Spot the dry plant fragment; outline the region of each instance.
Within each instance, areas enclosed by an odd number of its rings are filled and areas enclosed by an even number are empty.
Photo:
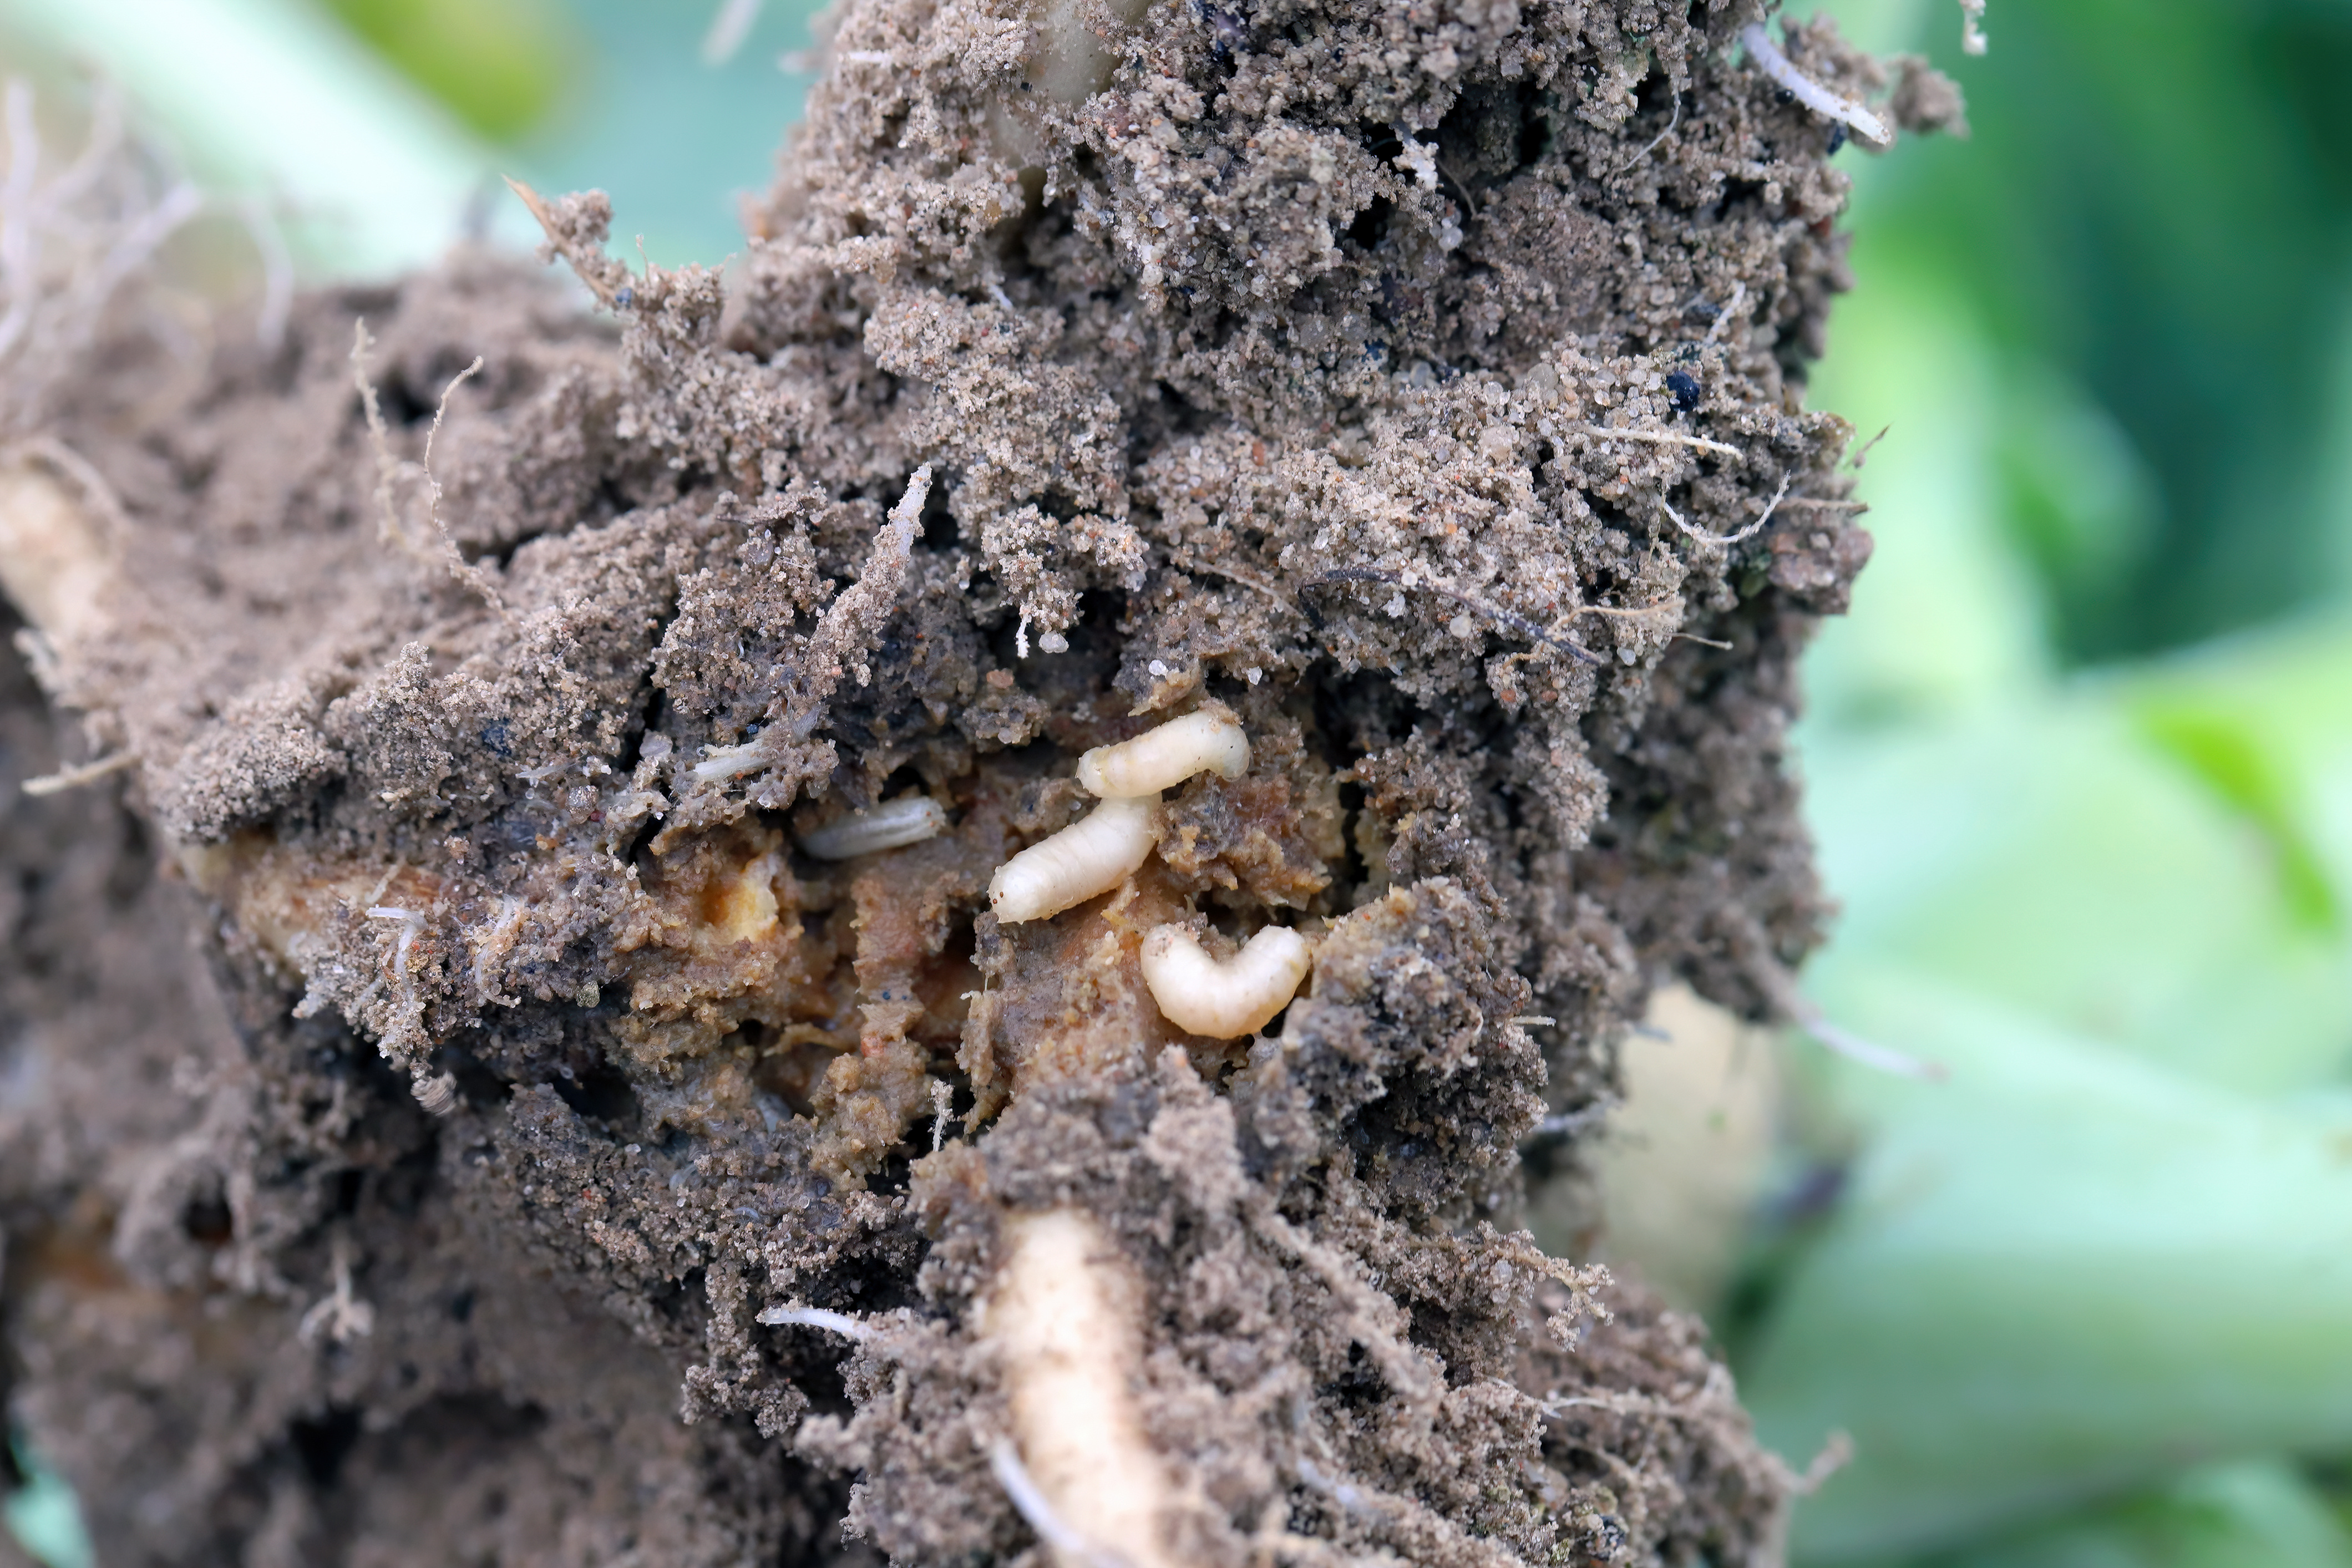
[[[1144,938],[1140,959],[1145,981],[1165,1017],[1187,1032],[1214,1039],[1231,1039],[1256,1032],[1286,1007],[1313,966],[1313,950],[1307,939],[1289,928],[1269,925],[1258,930],[1236,955],[1222,962],[1211,958],[1186,926],[1171,923],[1153,928]]]
[[[1078,761],[1076,775],[1081,785],[1097,797],[1107,799],[1156,797],[1162,791],[1206,770],[1228,780],[1240,778],[1249,768],[1250,745],[1238,719],[1222,704],[1213,703],[1127,741],[1087,751]]]
[[[995,871],[989,886],[989,903],[1000,922],[1011,924],[1047,918],[1113,889],[1142,865],[1156,843],[1157,802],[1150,799],[1115,798],[1106,800],[1084,819],[1012,857]]]

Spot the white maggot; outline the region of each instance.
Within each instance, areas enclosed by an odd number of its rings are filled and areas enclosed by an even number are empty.
[[[1128,741],[1090,749],[1080,758],[1076,774],[1081,786],[1104,800],[1152,796],[1204,770],[1228,779],[1238,778],[1248,768],[1250,746],[1238,719],[1221,705],[1213,705],[1168,722]]]
[[[947,825],[946,810],[933,799],[919,794],[908,794],[864,810],[857,811],[798,836],[799,847],[817,860],[836,861],[923,841],[939,834]]]
[[[990,904],[1000,921],[1008,924],[1047,918],[1116,887],[1142,864],[1156,844],[1156,801],[1147,799],[1107,799],[1084,819],[1012,857],[995,870],[990,887]]]
[[[1297,931],[1276,926],[1263,927],[1231,958],[1222,963],[1211,958],[1185,925],[1171,924],[1156,926],[1144,939],[1139,958],[1144,980],[1164,1016],[1186,1032],[1222,1040],[1255,1033],[1287,1006],[1312,967],[1312,946]]]

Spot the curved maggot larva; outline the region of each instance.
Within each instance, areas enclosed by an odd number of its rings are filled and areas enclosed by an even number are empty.
[[[1140,866],[1156,845],[1158,804],[1153,799],[1107,799],[1085,818],[1012,857],[995,870],[989,887],[990,905],[1001,922],[1008,924],[1046,918],[1116,887]]]
[[[819,860],[836,861],[923,841],[941,832],[947,825],[946,812],[937,800],[921,794],[908,794],[842,818],[797,836],[797,842],[806,853]]]
[[[1311,968],[1314,950],[1307,939],[1292,929],[1270,925],[1260,929],[1235,956],[1223,962],[1212,959],[1184,925],[1158,925],[1144,937],[1140,957],[1143,977],[1163,1016],[1188,1033],[1226,1040],[1256,1032],[1286,1007]]]
[[[1076,775],[1082,787],[1101,799],[1151,797],[1205,770],[1228,779],[1238,778],[1247,769],[1251,747],[1238,718],[1221,704],[1212,703],[1125,742],[1087,750],[1079,759]]]

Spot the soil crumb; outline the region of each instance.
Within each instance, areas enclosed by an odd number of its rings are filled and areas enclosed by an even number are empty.
[[[1664,976],[1763,1018],[1826,919],[1784,754],[1798,653],[1869,554],[1838,465],[1853,432],[1801,398],[1843,269],[1842,136],[1744,60],[1754,4],[1345,0],[849,0],[831,21],[830,68],[730,271],[632,271],[608,257],[604,198],[524,194],[571,273],[471,251],[394,284],[309,293],[271,329],[190,307],[145,267],[103,298],[54,278],[23,298],[41,330],[0,347],[0,573],[21,658],[0,671],[1,1176],[10,1415],[79,1491],[103,1564],[1310,1563],[1390,1557],[1436,1567],[1776,1562],[1791,1478],[1758,1447],[1699,1326],[1529,1238],[1528,1182],[1572,1182],[1619,1034]],[[1167,790],[1142,864],[1052,918],[1000,923],[988,903],[995,868],[1095,811],[1076,759],[1215,701],[1247,732],[1249,766]],[[1192,1037],[1161,1015],[1139,961],[1148,934],[1174,924],[1222,961],[1269,924],[1313,944],[1312,975],[1264,1033]],[[1820,25],[1784,30],[1796,68],[1857,99],[1892,79]],[[1956,124],[1958,99],[1909,63],[1895,112]],[[136,185],[89,185],[117,225],[139,220]]]

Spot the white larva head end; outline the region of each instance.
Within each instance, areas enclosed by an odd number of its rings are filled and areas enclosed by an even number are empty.
[[[1262,928],[1251,940],[1250,949],[1265,951],[1268,967],[1278,967],[1282,973],[1294,973],[1301,979],[1313,963],[1313,944],[1296,929],[1269,925]]]
[[[1037,918],[1036,900],[1029,894],[1029,878],[1020,874],[1021,868],[1009,862],[999,866],[992,876],[988,894],[991,909],[1002,924],[1016,924]]]
[[[1157,807],[1150,800],[1116,798],[1104,800],[1088,816],[1016,854],[997,868],[990,883],[990,903],[1000,922],[1008,924],[1049,917],[1116,888],[1148,859],[1157,838]]]
[[[1228,780],[1242,778],[1248,770],[1252,754],[1247,734],[1237,716],[1221,702],[1211,701],[1186,718],[1199,721],[1202,727],[1204,768]]]
[[[1076,768],[1076,778],[1082,788],[1097,798],[1108,798],[1110,793],[1109,783],[1105,773],[1103,758],[1114,747],[1099,747],[1089,749],[1081,756]]]

